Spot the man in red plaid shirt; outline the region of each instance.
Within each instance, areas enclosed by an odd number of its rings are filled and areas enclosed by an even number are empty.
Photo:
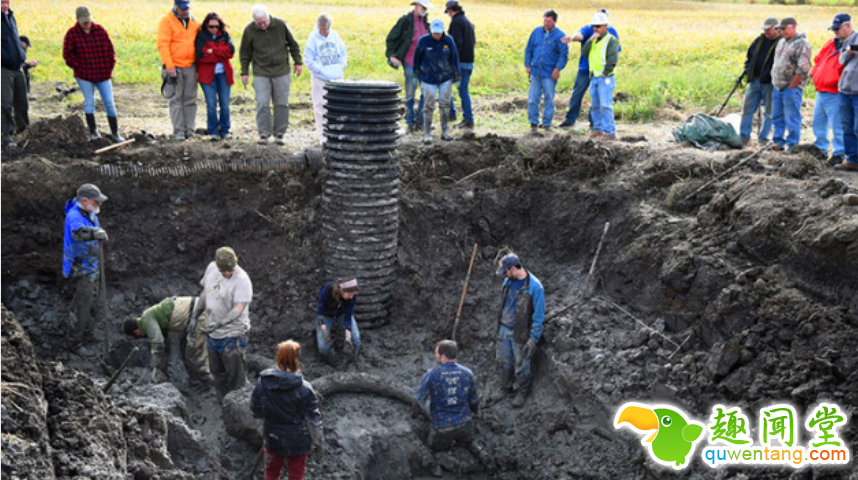
[[[106,110],[111,133],[108,137],[114,142],[125,141],[119,134],[116,110],[113,97],[111,79],[116,60],[114,48],[107,32],[103,27],[94,22],[88,7],[82,6],[76,9],[77,23],[66,33],[63,46],[63,57],[67,65],[73,70],[74,76],[84,96],[84,108],[91,139],[99,138],[95,116],[95,89],[98,89]]]

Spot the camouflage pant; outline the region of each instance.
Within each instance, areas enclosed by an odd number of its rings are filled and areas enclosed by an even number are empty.
[[[206,345],[206,336],[201,330],[205,323],[205,313],[200,315],[195,327],[189,324],[184,340],[184,344],[182,349],[184,362],[187,370],[192,379],[198,380],[205,384],[212,383],[212,376],[209,367]]]

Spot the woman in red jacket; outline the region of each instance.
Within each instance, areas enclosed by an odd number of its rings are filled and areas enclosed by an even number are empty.
[[[119,135],[117,117],[113,98],[111,78],[116,59],[114,47],[106,30],[94,22],[88,7],[83,6],[76,9],[77,23],[66,32],[63,45],[63,57],[67,65],[73,70],[74,76],[84,97],[84,109],[91,140],[99,138],[95,116],[95,89],[98,89],[106,110],[111,133],[109,138],[117,143],[125,140]]]
[[[229,108],[231,87],[234,83],[234,72],[230,60],[234,56],[235,48],[226,29],[226,25],[217,13],[211,12],[206,16],[196,37],[195,42],[198,81],[202,88],[205,97],[207,108],[207,129],[213,140],[228,138],[230,134],[230,119]],[[220,105],[220,119],[218,120],[217,108]]]

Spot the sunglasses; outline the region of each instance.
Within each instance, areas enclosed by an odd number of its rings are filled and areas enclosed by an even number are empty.
[[[218,24],[210,25],[212,24],[206,26],[208,27],[206,28],[211,29],[216,29],[220,28],[220,25]]]

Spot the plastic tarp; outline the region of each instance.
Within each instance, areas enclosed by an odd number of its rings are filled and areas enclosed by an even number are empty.
[[[699,148],[707,150],[714,150],[726,148],[742,148],[741,138],[730,124],[706,114],[695,114],[685,120],[683,124],[672,132],[676,142],[689,142]]]

